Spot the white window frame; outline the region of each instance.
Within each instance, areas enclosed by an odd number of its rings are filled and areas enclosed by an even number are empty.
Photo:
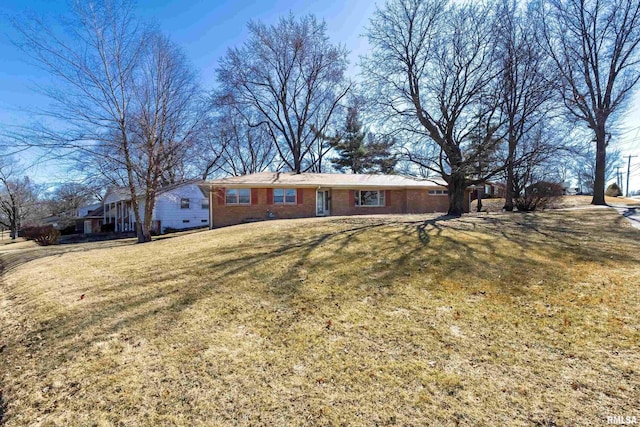
[[[283,205],[293,205],[297,204],[297,189],[293,188],[274,188],[273,191],[273,202],[274,204]],[[287,191],[289,191],[293,192],[293,197],[294,197],[293,201],[287,201]],[[276,193],[278,191],[282,191],[282,196],[277,196]],[[282,201],[276,201],[276,197],[282,197]]]
[[[358,207],[362,207],[366,208],[371,207],[382,207],[386,206],[385,190],[354,190],[355,206]],[[369,204],[367,205],[361,203],[362,199],[362,192],[376,192],[377,196],[378,204],[374,205]]]
[[[448,194],[448,190],[443,190],[437,189],[439,190],[428,190],[428,194],[430,195],[447,196]]]
[[[251,188],[227,188],[225,191],[225,205],[251,205]],[[248,202],[240,202],[240,191],[248,191]],[[231,192],[235,192],[235,201],[229,201],[229,196]]]

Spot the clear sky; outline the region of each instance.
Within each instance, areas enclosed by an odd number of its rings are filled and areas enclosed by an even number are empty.
[[[219,60],[229,47],[241,44],[247,36],[246,24],[251,18],[272,24],[281,16],[290,12],[296,15],[312,13],[326,21],[329,35],[333,42],[342,43],[351,51],[349,75],[355,77],[358,71],[357,64],[359,55],[366,53],[368,46],[363,34],[375,9],[375,2],[370,0],[255,0],[138,0],[137,9],[140,16],[156,21],[160,28],[182,47],[200,74],[203,86],[211,89],[216,81],[214,72]],[[35,85],[47,83],[47,75],[33,66],[24,62],[21,53],[11,42],[13,34],[7,18],[31,11],[53,17],[67,10],[67,2],[63,0],[0,0],[0,126],[26,123],[30,118],[23,110],[46,104],[47,100],[34,90]],[[623,155],[640,154],[640,96],[636,96],[622,127],[621,137],[611,142],[623,148]],[[60,180],[64,173],[51,166],[37,168],[33,173],[41,180]],[[640,157],[632,159],[632,189],[640,189]]]

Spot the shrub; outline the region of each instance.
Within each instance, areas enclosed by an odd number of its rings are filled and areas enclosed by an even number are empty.
[[[36,242],[39,246],[45,246],[58,244],[61,235],[60,232],[51,226],[44,226],[40,227],[31,227],[27,229],[23,230],[23,237],[28,240],[32,240]]]
[[[74,223],[68,225],[61,229],[60,230],[60,234],[63,235],[69,235],[76,234],[76,228]]]
[[[102,224],[100,228],[101,230],[101,232],[114,232],[115,230],[115,223],[108,223],[106,224]]]
[[[517,210],[527,212],[534,211],[537,209],[544,209],[551,200],[555,198],[563,195],[563,188],[561,184],[549,182],[542,181],[532,184],[525,188],[524,194],[515,199]]]
[[[606,196],[613,197],[615,197],[622,196],[622,192],[620,188],[616,183],[611,183],[607,188],[605,192]]]

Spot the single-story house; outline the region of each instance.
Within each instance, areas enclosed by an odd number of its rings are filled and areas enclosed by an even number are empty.
[[[446,183],[440,178],[423,179],[398,175],[332,174],[324,173],[293,173],[263,172],[248,175],[211,180],[201,184],[201,188],[209,194],[210,204],[210,214],[209,223],[211,228],[273,218],[298,218],[335,215],[391,214],[443,212],[448,211],[449,201]],[[471,189],[466,191],[464,210],[469,211]]]
[[[165,233],[169,229],[175,230],[209,226],[209,199],[199,186],[203,181],[193,180],[162,187],[157,191],[155,205],[152,217],[152,231],[159,234]],[[135,217],[132,206],[130,191],[125,188],[114,188],[108,190],[103,200],[103,224],[113,224],[113,230],[119,232],[135,230]],[[140,192],[137,197],[141,217],[144,217],[144,193]]]

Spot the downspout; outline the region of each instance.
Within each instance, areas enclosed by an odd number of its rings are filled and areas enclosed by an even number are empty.
[[[209,229],[212,230],[213,228],[213,188],[211,185],[209,188]]]

